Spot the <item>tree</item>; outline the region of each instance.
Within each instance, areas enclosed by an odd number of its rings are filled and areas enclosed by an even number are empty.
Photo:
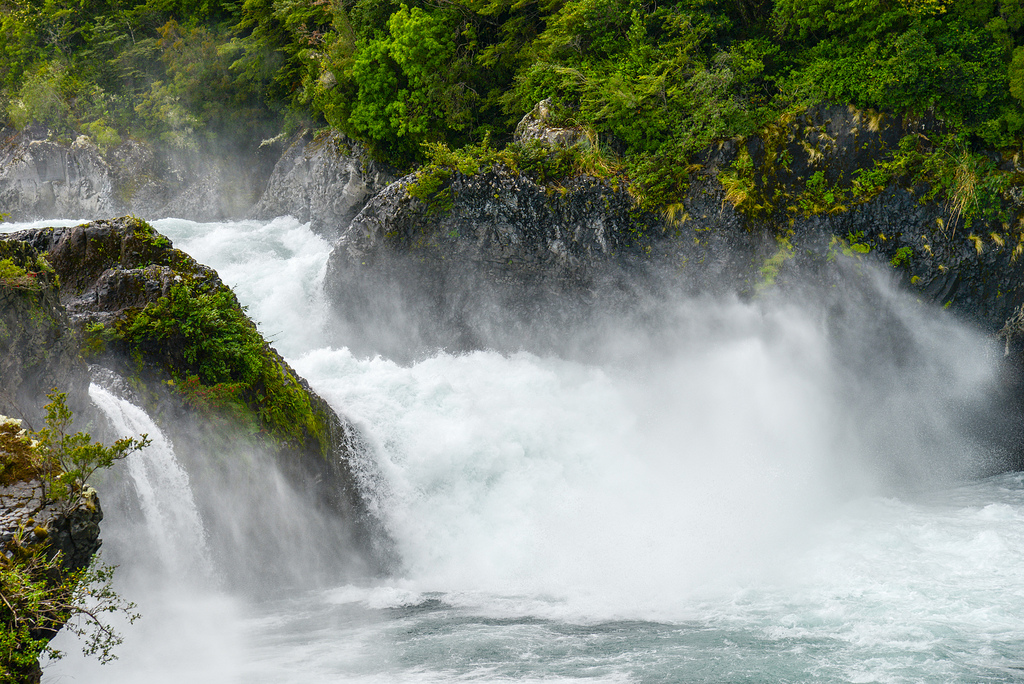
[[[44,487],[45,496],[61,505],[63,511],[67,513],[82,503],[82,491],[97,469],[110,467],[113,463],[147,447],[152,442],[146,434],[138,438],[122,437],[108,447],[98,442],[93,442],[89,434],[84,432],[68,433],[73,421],[73,415],[66,403],[66,393],[55,390],[47,395],[51,401],[46,406],[46,427],[37,433],[37,468]]]
[[[121,613],[132,623],[138,618],[134,604],[124,601],[114,590],[111,583],[114,568],[105,565],[94,555],[88,567],[72,569],[59,550],[49,543],[50,529],[48,524],[29,529],[22,525],[0,551],[0,684],[17,684],[38,681],[40,655],[58,659],[62,654],[49,646],[50,640],[62,627],[85,640],[83,653],[96,656],[104,663],[116,658],[112,650],[123,641],[120,634],[104,621],[104,614]],[[67,515],[79,505],[87,505],[82,494],[90,477],[99,468],[104,468],[149,444],[148,437],[118,439],[110,448],[93,442],[87,433],[68,434],[74,417],[67,406],[65,393],[52,391],[46,408],[46,428],[33,435],[22,429],[17,421],[0,422],[0,472],[17,480],[39,477],[44,485],[44,498],[56,503],[63,514]]]

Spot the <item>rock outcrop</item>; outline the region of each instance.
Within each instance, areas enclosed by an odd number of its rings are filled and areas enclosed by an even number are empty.
[[[171,216],[199,221],[212,221],[244,217],[261,195],[281,149],[274,144],[257,150],[238,151],[156,150],[144,143],[129,139],[103,153],[86,135],[80,135],[71,143],[56,140],[46,128],[30,127],[21,132],[0,128],[0,211],[16,221],[56,218],[103,218],[126,213],[154,218]]]
[[[30,130],[18,135],[6,129],[0,129],[0,211],[9,214],[12,220],[27,220],[43,217],[107,215],[114,212],[116,204],[110,170],[97,147],[84,136],[80,136],[71,145],[63,145],[46,139],[45,132]]]
[[[666,272],[673,273],[674,287],[706,292],[723,286],[750,297],[770,282],[777,285],[805,277],[845,250],[887,266],[909,289],[994,333],[1001,331],[1009,351],[1024,349],[1024,329],[1017,323],[1024,305],[1024,232],[1018,226],[1024,205],[1009,191],[1004,202],[1004,219],[988,222],[980,218],[968,227],[953,205],[931,197],[930,188],[896,177],[887,188],[857,194],[851,186],[858,173],[893,152],[904,138],[941,132],[941,124],[927,118],[901,117],[843,107],[822,106],[782,119],[750,139],[725,142],[706,151],[682,201],[661,215],[637,210],[628,192],[596,179],[580,177],[542,188],[524,175],[499,168],[470,177],[454,172],[444,188],[450,207],[418,201],[407,191],[419,176],[408,176],[375,196],[342,235],[331,258],[326,285],[348,330],[368,330],[376,349],[388,353],[387,330],[407,326],[395,348],[408,342],[459,349],[507,345],[488,331],[519,321],[519,328],[535,328],[547,300],[562,303],[561,319],[578,315],[588,302],[639,301],[631,290],[656,287]],[[520,134],[540,140],[549,139],[541,110],[525,117]],[[635,277],[657,271],[660,278]]]
[[[126,213],[151,218],[174,217],[200,221],[216,221],[249,216],[264,220],[288,214],[310,224],[314,231],[334,239],[371,198],[395,179],[392,170],[370,158],[361,145],[337,133],[301,134],[285,147],[282,136],[251,150],[205,150],[157,149],[131,138],[104,153],[83,134],[72,143],[58,141],[44,127],[29,127],[22,131],[0,128],[0,211],[16,221],[56,218],[98,219]]]
[[[760,253],[769,254],[774,244],[769,236],[734,229],[739,220],[726,214],[719,229],[711,230],[696,221],[680,222],[637,210],[628,192],[605,181],[586,177],[572,178],[557,188],[541,186],[523,174],[499,166],[471,177],[455,172],[445,190],[453,200],[449,211],[413,198],[407,189],[419,180],[416,174],[396,182],[373,198],[342,235],[330,258],[325,286],[345,329],[346,343],[361,351],[399,356],[440,347],[454,351],[481,348],[544,348],[589,327],[597,318],[636,309],[638,303],[659,292],[670,296],[736,286]],[[706,210],[717,218],[727,213],[718,205]]]
[[[309,222],[312,231],[330,238],[337,237],[371,198],[395,179],[392,173],[380,163],[371,160],[361,145],[349,140],[339,133],[329,132],[313,136],[305,132],[289,145],[278,161],[261,198],[252,211],[253,217],[264,220],[290,214],[302,222]]]
[[[80,337],[70,323],[66,312],[60,302],[52,268],[38,250],[21,241],[0,241],[0,413],[22,419],[33,429],[41,429],[46,394],[56,387],[67,393],[69,406],[78,412],[87,405],[88,371],[80,355]]]
[[[87,487],[83,493],[81,502],[66,512],[58,503],[44,499],[42,484],[38,479],[18,481],[7,485],[0,485],[0,549],[16,541],[23,545],[43,545],[51,556],[61,552],[61,566],[68,570],[77,570],[88,566],[93,556],[101,547],[100,524],[104,516],[95,489]]]
[[[47,228],[0,235],[0,245],[11,244],[46,253],[61,283],[60,296],[70,327],[85,335],[84,350],[90,362],[131,379],[140,401],[165,429],[186,460],[218,462],[218,450],[269,452],[293,485],[309,497],[310,511],[322,511],[333,520],[333,541],[325,534],[323,544],[363,551],[369,562],[386,562],[349,464],[349,451],[359,438],[260,336],[215,271],[196,262],[139,219],[128,217],[65,228]],[[233,320],[222,343],[229,346],[222,377],[209,379],[200,368],[207,360],[189,356],[198,344],[213,355],[223,317]],[[215,316],[212,327],[204,328],[200,338],[188,337],[176,316]],[[154,316],[162,327],[160,333],[131,333],[133,323],[142,314]],[[175,308],[153,313],[153,308],[173,301]],[[206,500],[216,500],[215,491]]]

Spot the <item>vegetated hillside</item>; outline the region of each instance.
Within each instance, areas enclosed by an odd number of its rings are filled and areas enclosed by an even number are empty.
[[[425,142],[457,148],[487,139],[499,146],[509,141],[517,121],[543,99],[551,98],[549,123],[577,128],[584,143],[580,169],[621,176],[644,206],[653,207],[675,201],[687,184],[695,153],[716,140],[748,135],[788,113],[822,101],[936,117],[945,133],[906,143],[927,158],[918,168],[946,166],[931,175],[972,173],[981,185],[1001,182],[975,153],[979,150],[1018,150],[1024,121],[1024,5],[1018,0],[854,0],[840,4],[823,0],[686,0],[663,4],[620,0],[454,0],[443,3],[367,0],[0,0],[0,105],[9,124],[19,128],[38,121],[59,134],[87,133],[104,149],[133,136],[176,150],[246,145],[301,126],[330,126],[366,143],[376,157],[408,170],[426,159]]]

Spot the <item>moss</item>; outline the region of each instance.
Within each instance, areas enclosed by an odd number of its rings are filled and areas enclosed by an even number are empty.
[[[0,241],[0,283],[8,287],[23,290],[39,290],[46,287],[55,280],[52,269],[44,257],[39,255],[26,243],[19,241]]]
[[[83,330],[82,345],[81,353],[86,360],[94,359],[104,354],[107,350],[109,344],[120,338],[115,328],[109,328],[101,323],[92,323],[85,326]]]
[[[755,287],[756,293],[761,293],[774,285],[784,264],[795,256],[795,249],[791,242],[792,231],[788,231],[787,234],[776,238],[777,249],[769,258],[765,260],[760,270],[761,277]]]
[[[29,480],[36,476],[36,463],[35,448],[31,439],[18,421],[4,417],[0,417],[0,486],[6,486],[17,482]]]
[[[10,282],[26,276],[25,269],[17,265],[12,258],[0,259],[0,279],[6,282]]]
[[[86,329],[86,349],[92,354],[101,354],[111,345],[123,345],[141,367],[143,359],[156,363],[173,378],[172,386],[187,404],[198,410],[215,412],[222,418],[233,421],[247,432],[256,433],[275,443],[301,445],[311,438],[318,443],[323,454],[328,450],[325,423],[315,415],[308,393],[261,336],[227,286],[209,287],[187,279],[173,287],[168,297],[162,297],[140,310],[131,311],[114,326],[95,325]]]
[[[570,147],[552,146],[539,140],[533,140],[523,143],[514,142],[499,150],[491,146],[489,135],[482,142],[453,150],[443,143],[427,143],[423,145],[429,159],[419,170],[414,181],[407,186],[408,194],[425,203],[429,213],[444,213],[450,211],[455,202],[450,183],[456,173],[469,177],[490,172],[500,167],[515,173],[522,173],[538,184],[544,186],[551,195],[566,195],[566,188],[561,185],[565,180],[583,175],[612,179],[622,173],[622,169],[602,156],[594,146],[581,143]],[[499,199],[500,195],[495,193],[494,198]]]
[[[133,223],[132,228],[134,237],[154,247],[165,249],[172,247],[172,243],[169,238],[158,233],[152,226],[142,219],[134,216],[129,218]]]
[[[890,264],[895,268],[909,266],[913,257],[913,249],[909,246],[904,246],[899,248],[890,260]]]

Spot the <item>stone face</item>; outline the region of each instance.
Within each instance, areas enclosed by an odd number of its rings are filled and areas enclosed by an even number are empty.
[[[28,282],[0,279],[0,413],[24,419],[32,429],[41,429],[46,394],[55,387],[67,392],[69,405],[76,411],[87,405],[88,371],[79,354],[80,340],[58,299],[58,292],[49,273],[42,271],[33,274],[39,253],[32,245],[14,239],[0,241],[0,259],[9,258],[26,269]]]
[[[370,159],[362,146],[337,133],[298,136],[282,153],[283,144],[276,138],[255,149],[231,150],[155,149],[132,138],[103,153],[84,135],[70,143],[55,141],[46,129],[29,128],[21,132],[0,128],[0,210],[15,221],[55,218],[101,219],[124,213],[152,218],[173,217],[199,221],[217,221],[251,216],[263,220],[291,214],[319,233],[336,238],[371,197],[393,180],[395,175],[383,165]]]
[[[705,275],[727,271],[729,262],[749,263],[766,238],[724,229],[706,234],[693,232],[697,224],[668,224],[658,215],[637,211],[629,194],[597,179],[582,177],[568,180],[558,189],[542,187],[520,174],[497,166],[493,171],[470,177],[455,173],[447,190],[454,201],[446,212],[410,197],[407,188],[417,177],[400,180],[373,198],[340,238],[330,258],[325,286],[345,329],[346,343],[363,352],[402,356],[440,347],[455,351],[482,348],[516,349],[523,338],[536,340],[542,348],[599,317],[634,307],[634,302],[671,284],[681,292],[718,287]],[[680,273],[681,264],[702,262],[702,272],[692,268],[693,277]],[[736,221],[726,216],[722,224],[729,227]],[[713,212],[728,214],[718,203]]]
[[[85,136],[80,136],[71,144],[53,140],[47,131],[34,129],[19,132],[0,128],[0,210],[15,221],[55,218],[97,219],[127,213],[154,218],[171,216],[199,221],[214,221],[245,216],[260,196],[279,151],[275,145],[259,150],[156,150],[141,142],[129,139],[104,154]]]
[[[49,554],[62,553],[62,567],[68,570],[85,568],[101,545],[99,524],[104,518],[95,489],[86,487],[78,504],[67,510],[58,502],[44,501],[42,483],[38,480],[28,480],[0,487],[0,550],[21,534],[23,545],[46,544]]]
[[[281,154],[261,198],[251,212],[255,218],[264,220],[286,215],[293,216],[302,222],[310,222],[312,231],[332,238],[340,234],[371,198],[395,179],[389,170],[369,158],[362,146],[349,140],[340,134],[331,132],[314,137],[303,133]]]
[[[97,216],[114,213],[115,208],[110,170],[99,151],[86,137],[81,136],[71,145],[67,146],[45,140],[33,140],[6,130],[0,130],[0,210],[10,214],[10,220],[19,221],[51,217]]]

